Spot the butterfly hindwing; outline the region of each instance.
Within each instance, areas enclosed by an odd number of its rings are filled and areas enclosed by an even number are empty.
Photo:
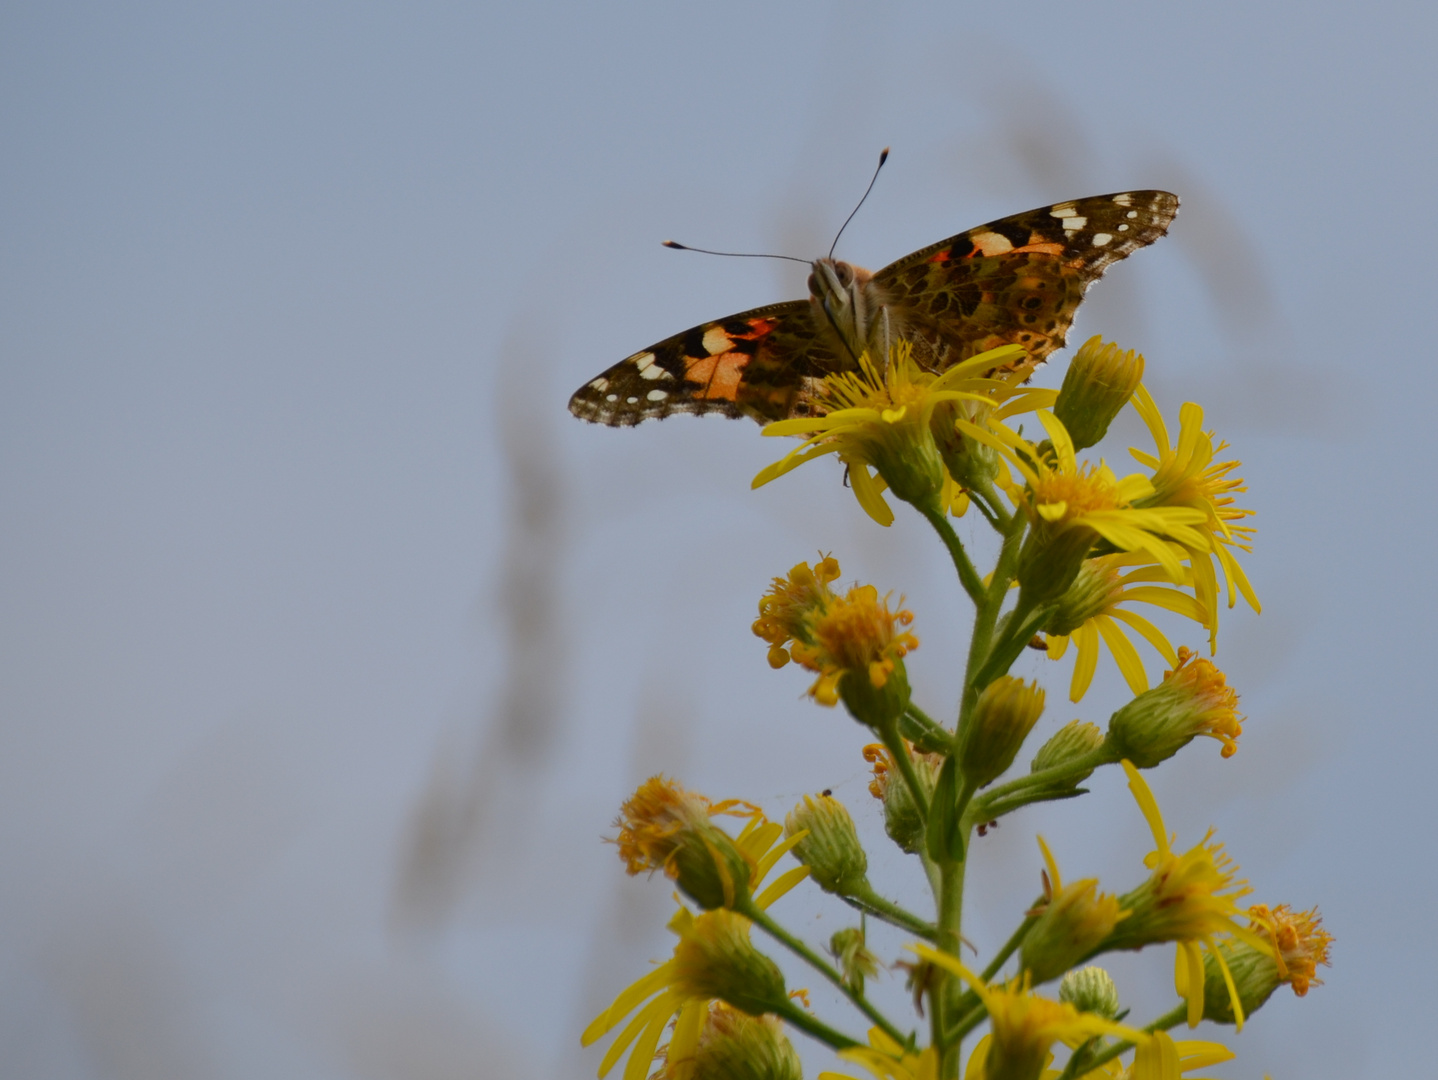
[[[971,229],[912,254],[875,273],[873,282],[881,289],[899,325],[898,332],[924,347],[929,366],[942,370],[990,348],[1016,343],[1027,349],[1030,370],[1062,345],[1085,290],[1112,264],[1163,236],[1178,210],[1178,197],[1163,191],[1136,191],[1079,199],[1033,210]]]
[[[570,412],[584,419],[616,426],[627,426],[676,413],[720,413],[732,417],[746,415],[763,422],[803,413],[809,382],[832,367],[832,358],[818,340],[807,299],[771,305],[700,325],[628,357],[582,387],[570,400]]]

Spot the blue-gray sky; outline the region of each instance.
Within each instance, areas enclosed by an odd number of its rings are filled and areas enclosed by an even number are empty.
[[[675,254],[658,241],[812,256],[824,250],[886,144],[893,157],[839,253],[871,268],[981,221],[1060,199],[1137,187],[1170,187],[1185,203],[1170,237],[1113,270],[1081,311],[1075,340],[1100,332],[1146,352],[1151,387],[1169,414],[1194,399],[1244,463],[1260,534],[1248,568],[1266,609],[1227,622],[1218,654],[1250,718],[1236,758],[1196,745],[1153,779],[1181,841],[1216,826],[1263,901],[1319,906],[1338,940],[1328,982],[1301,1001],[1282,991],[1239,1039],[1226,1078],[1423,1075],[1436,941],[1431,923],[1434,736],[1425,655],[1435,602],[1429,461],[1436,371],[1426,327],[1436,288],[1434,15],[1422,4],[407,5],[256,3],[8,5],[0,15],[0,626],[0,1075],[31,1078],[514,1078],[593,1075],[599,1054],[576,1047],[586,1020],[667,948],[665,883],[628,881],[600,838],[625,791],[655,769],[781,814],[801,793],[832,786],[874,831],[855,724],[800,700],[801,674],[769,671],[748,626],[766,579],[823,548],[855,576],[908,595],[923,642],[911,668],[922,699],[943,712],[955,691],[963,612],[936,543],[905,513],[887,533],[863,518],[833,469],[812,466],[756,494],[748,480],[777,450],[752,424],[682,417],[624,432],[581,425],[563,410],[572,388],[632,351],[704,319],[803,293],[793,266]],[[1082,802],[1017,816],[981,847],[970,936],[989,948],[1036,889],[1040,829],[1070,875],[1132,881],[1145,837],[1119,780],[1105,776]],[[1170,991],[1167,954],[1114,965],[1135,1004]],[[1044,725],[1104,717],[1123,697],[1110,668],[1081,708],[1051,708]],[[788,918],[817,941],[842,914],[789,899]],[[1069,668],[1026,658],[1059,703]]]

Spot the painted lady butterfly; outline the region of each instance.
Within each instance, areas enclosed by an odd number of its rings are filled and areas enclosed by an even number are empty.
[[[862,351],[886,357],[891,339],[912,341],[917,362],[937,372],[988,349],[1012,343],[1026,348],[1025,374],[1062,345],[1086,288],[1114,263],[1163,236],[1178,210],[1177,196],[1152,189],[1078,199],[1001,219],[929,246],[874,272],[829,258],[814,260],[809,299],[773,304],[700,325],[628,357],[579,389],[570,400],[570,412],[583,419],[619,427],[672,414],[718,412],[731,417],[749,416],[762,423],[817,412],[816,397],[824,375],[857,368]]]

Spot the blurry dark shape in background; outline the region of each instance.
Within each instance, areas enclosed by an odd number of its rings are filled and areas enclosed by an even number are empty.
[[[509,488],[505,516],[507,539],[498,575],[497,610],[505,652],[496,702],[467,764],[446,746],[438,751],[429,783],[417,801],[401,854],[393,901],[394,921],[402,929],[436,929],[449,918],[482,860],[491,808],[540,769],[560,724],[566,688],[567,655],[559,609],[559,589],[570,537],[565,518],[564,473],[555,426],[569,419],[561,397],[542,376],[547,368],[533,338],[511,333],[501,351],[494,400]]]

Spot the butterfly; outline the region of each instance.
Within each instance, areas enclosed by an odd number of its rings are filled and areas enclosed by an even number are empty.
[[[813,261],[807,299],[773,304],[702,324],[631,355],[581,387],[570,399],[570,412],[583,419],[618,427],[677,413],[720,413],[729,417],[748,416],[762,423],[822,413],[823,378],[833,373],[857,369],[861,353],[887,357],[891,341],[910,341],[918,365],[938,373],[988,349],[1016,343],[1027,353],[1010,368],[1025,376],[1063,343],[1086,289],[1114,263],[1163,236],[1178,211],[1179,199],[1168,191],[1144,190],[1081,198],[1003,218],[936,243],[873,272],[829,257]]]

